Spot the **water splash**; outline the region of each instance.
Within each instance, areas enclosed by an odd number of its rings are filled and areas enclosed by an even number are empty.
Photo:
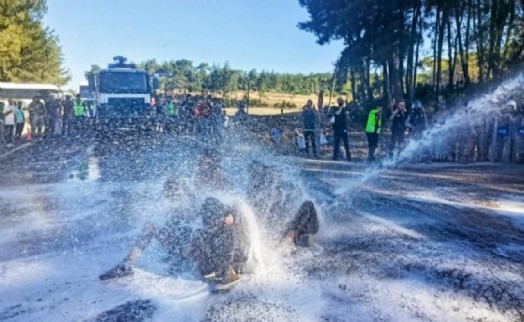
[[[503,82],[492,91],[473,98],[464,106],[455,106],[449,110],[454,110],[445,120],[442,124],[437,124],[423,132],[422,136],[418,139],[410,140],[403,150],[397,155],[382,162],[381,166],[374,166],[369,168],[357,179],[350,179],[334,191],[338,196],[345,196],[350,195],[364,184],[378,177],[382,172],[395,167],[404,162],[410,161],[421,155],[427,153],[436,145],[451,139],[461,131],[480,124],[486,118],[493,118],[501,115],[501,107],[505,106],[513,93],[521,89],[524,85],[524,73],[519,73],[514,77]]]

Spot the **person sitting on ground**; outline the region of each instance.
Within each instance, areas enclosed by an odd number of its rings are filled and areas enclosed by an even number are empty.
[[[278,226],[282,222],[291,218],[289,216],[298,204],[300,204],[298,212],[295,217],[291,220],[285,232],[292,239],[294,243],[300,246],[306,246],[310,244],[310,237],[318,232],[319,228],[318,216],[314,203],[310,200],[306,200],[301,203],[300,201],[305,199],[301,189],[296,183],[289,180],[281,179],[276,168],[268,166],[259,161],[253,161],[249,168],[250,176],[247,194],[250,203],[263,224],[270,228]],[[274,236],[277,240],[281,237],[280,232],[275,232]]]
[[[302,203],[294,219],[290,223],[285,231],[284,236],[293,242],[296,246],[305,247],[310,247],[312,244],[312,239],[313,235],[317,234],[319,230],[319,222],[317,212],[314,204],[311,200],[307,200]]]
[[[178,261],[186,262],[190,261],[195,264],[199,272],[204,278],[217,281],[216,290],[226,289],[239,282],[238,272],[244,268],[248,258],[250,244],[246,229],[239,210],[233,207],[228,207],[215,198],[207,198],[202,205],[198,214],[202,220],[202,229],[196,231],[186,240],[182,239],[180,235],[173,233],[169,226],[162,227],[152,224],[147,224],[135,245],[123,261],[106,273],[99,276],[100,280],[107,280],[133,275],[133,265],[151,242],[153,238],[157,239],[169,255],[177,257]]]
[[[196,171],[194,178],[194,185],[199,190],[207,190],[228,191],[233,189],[234,185],[228,176],[221,168],[221,159],[220,154],[217,150],[211,149],[205,149],[198,161]]]

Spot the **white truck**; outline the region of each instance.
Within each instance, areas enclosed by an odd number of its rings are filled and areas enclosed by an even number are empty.
[[[126,64],[127,58],[120,56],[113,57],[115,63],[109,64],[107,69],[103,69],[96,73],[92,73],[88,75],[89,90],[93,93],[95,104],[95,112],[97,129],[103,131],[126,128],[144,129],[148,129],[152,122],[155,112],[151,103],[152,93],[157,87],[157,80],[149,76],[145,70],[137,69],[134,64]]]

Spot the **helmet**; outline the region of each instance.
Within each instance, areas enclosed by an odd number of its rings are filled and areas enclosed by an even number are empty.
[[[412,108],[415,109],[422,109],[422,105],[420,101],[414,101],[413,106]]]

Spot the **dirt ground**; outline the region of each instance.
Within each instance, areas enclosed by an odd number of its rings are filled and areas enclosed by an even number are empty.
[[[263,147],[254,142],[240,143],[236,138],[219,147],[224,157],[222,166],[240,188],[231,193],[245,201],[243,189],[250,161],[256,160],[276,166],[281,176],[299,184],[305,196],[313,200],[320,211],[321,229],[315,240],[317,247],[288,253],[286,249],[268,247],[263,235],[253,243],[260,248],[261,263],[254,274],[243,276],[242,283],[229,293],[216,296],[209,293],[202,282],[167,274],[158,266],[164,253],[154,247],[139,264],[133,278],[109,284],[99,283],[97,276],[119,261],[133,243],[144,222],[151,221],[162,223],[165,219],[161,190],[166,175],[174,172],[191,181],[195,161],[207,144],[192,137],[173,137],[157,134],[146,137],[127,136],[101,142],[93,138],[49,143],[37,142],[0,160],[0,248],[0,320],[13,321],[143,320],[208,321],[524,321],[524,168],[520,166],[484,163],[471,165],[443,164],[401,164],[387,169],[356,162],[335,162],[272,154],[271,147]]]

